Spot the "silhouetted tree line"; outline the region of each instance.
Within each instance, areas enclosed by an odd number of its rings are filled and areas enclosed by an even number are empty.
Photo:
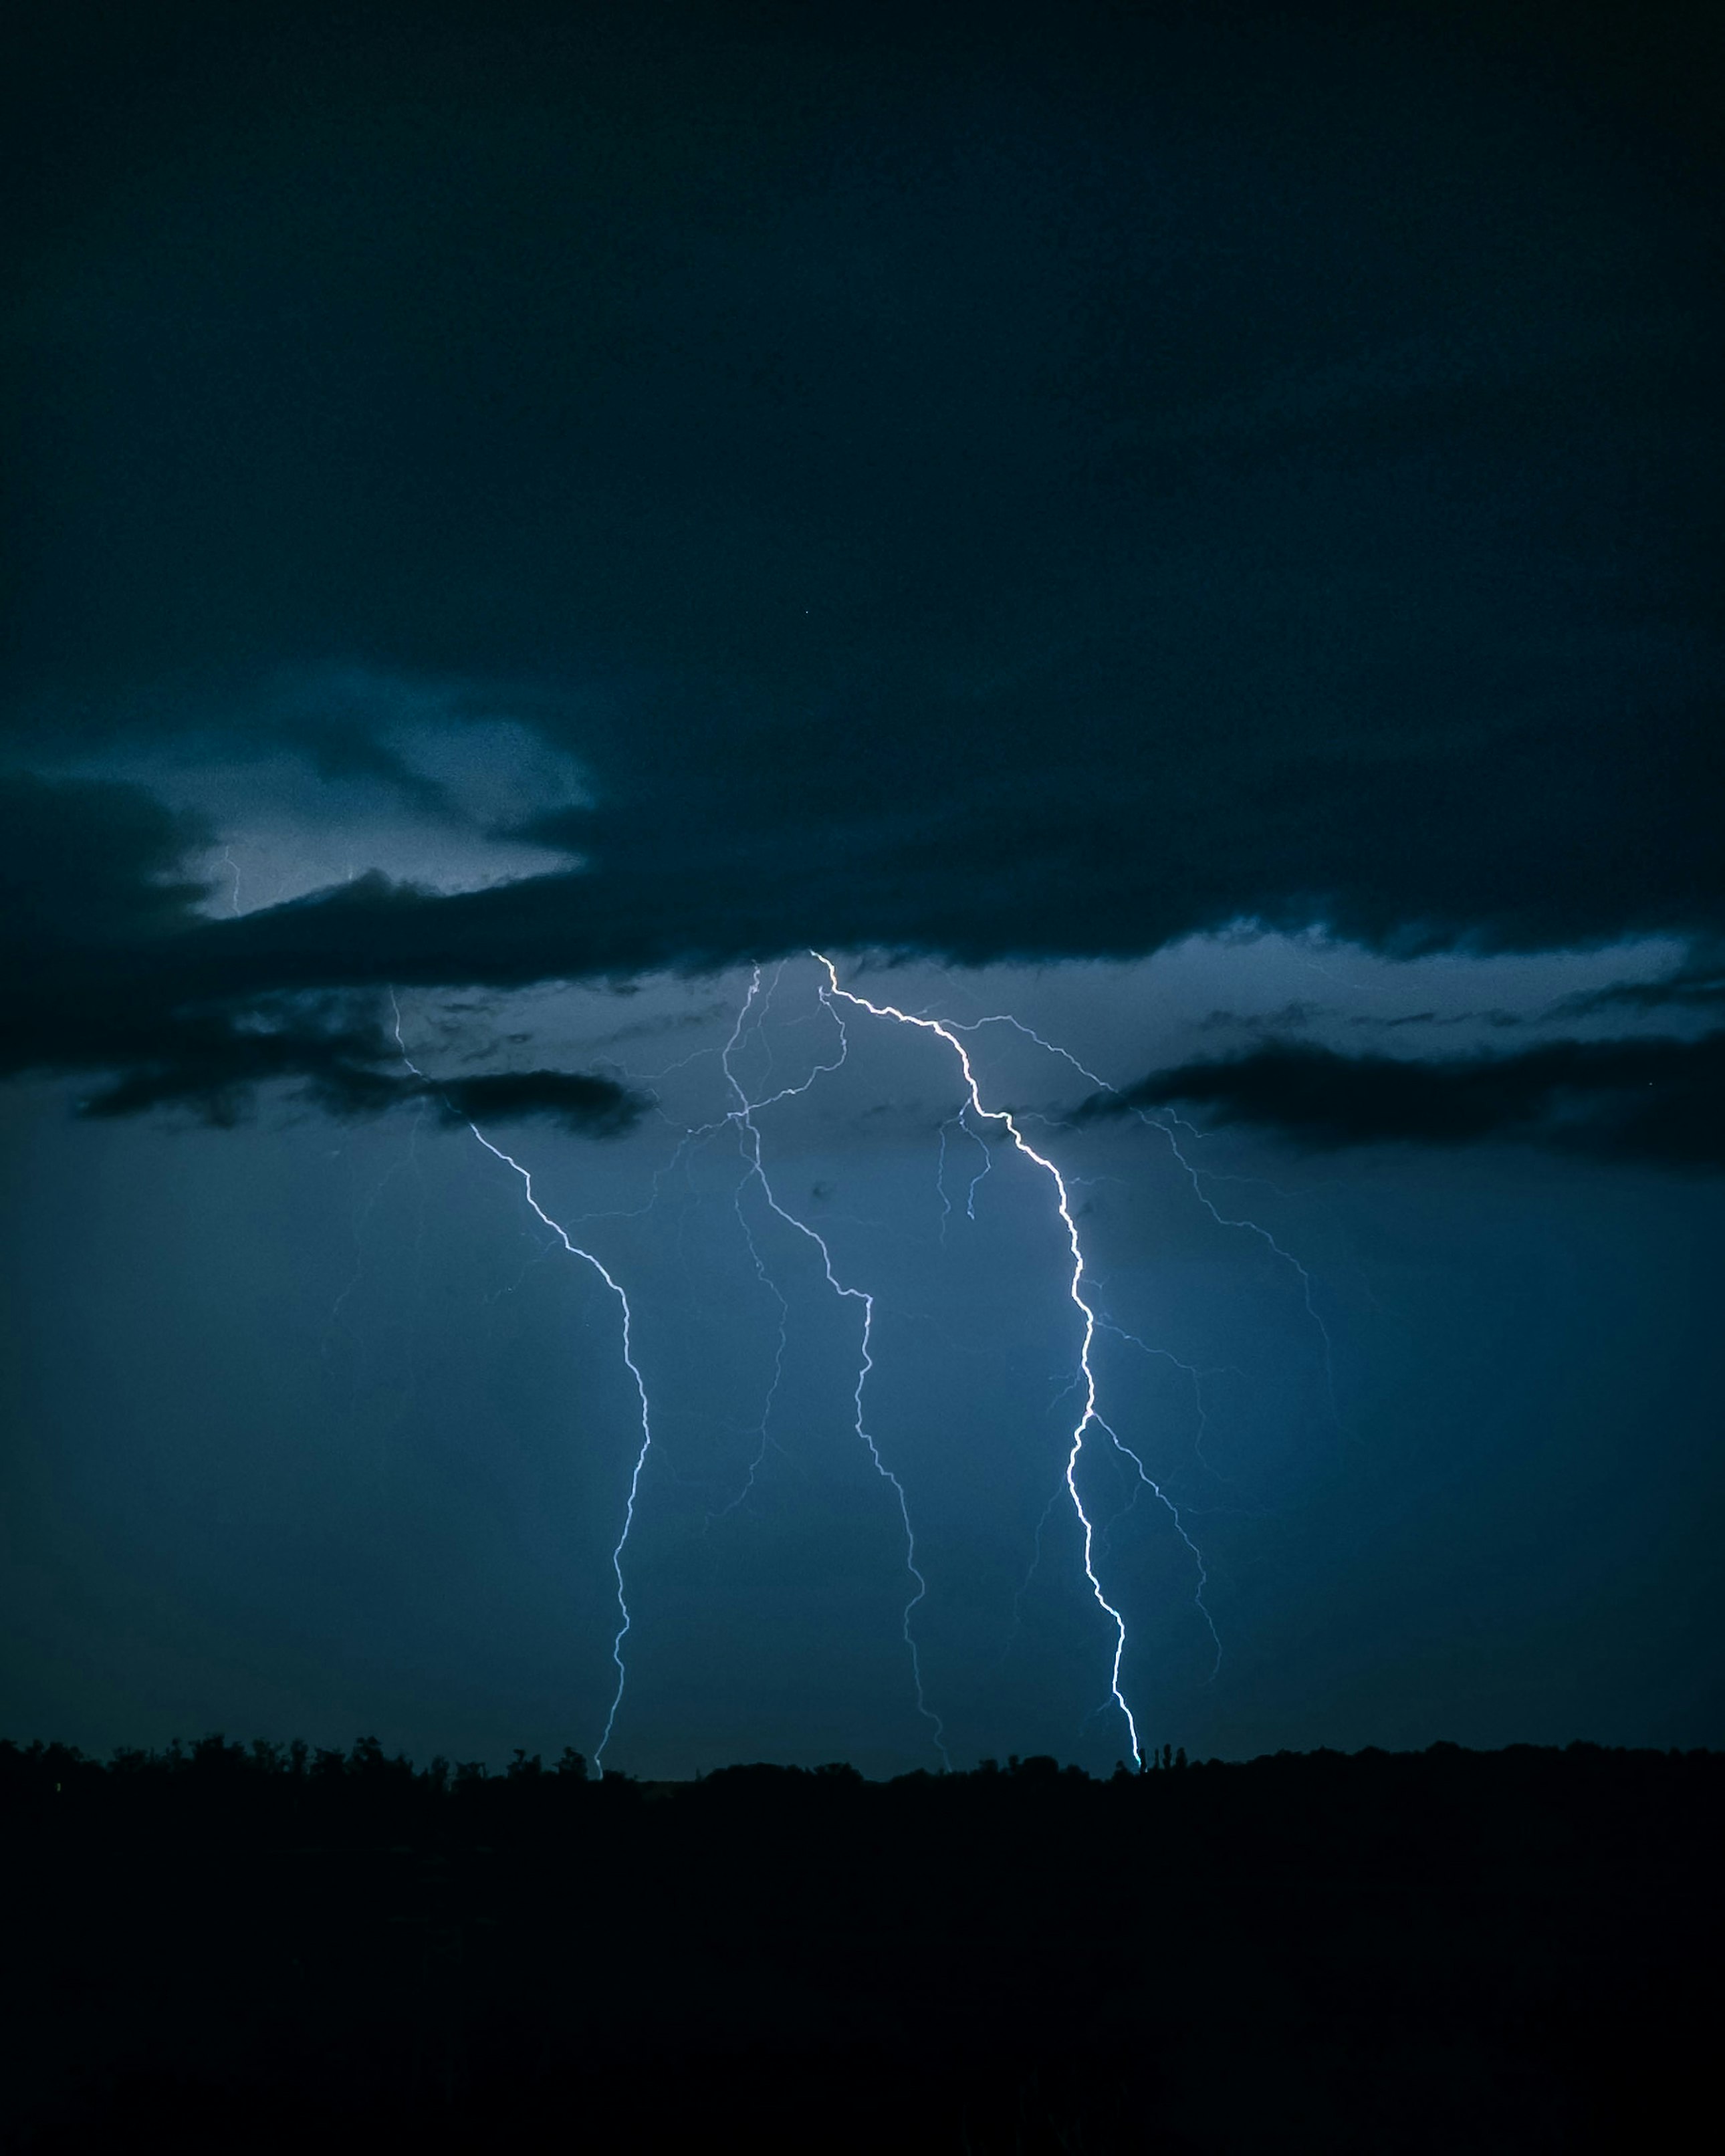
[[[588,1787],[618,1796],[682,1797],[746,1782],[752,1789],[790,1791],[803,1785],[913,1789],[936,1783],[959,1789],[1007,1782],[1028,1788],[1097,1786],[1086,1769],[1046,1755],[982,1759],[971,1772],[917,1770],[871,1785],[848,1763],[831,1763],[810,1768],[762,1763],[719,1769],[681,1783],[646,1782],[614,1770],[595,1779],[583,1754],[567,1746],[552,1765],[518,1747],[499,1774],[483,1760],[454,1761],[437,1754],[422,1768],[401,1753],[388,1756],[376,1736],[359,1737],[350,1751],[257,1738],[244,1743],[214,1732],[188,1744],[177,1737],[160,1750],[118,1747],[105,1762],[58,1742],[0,1740],[0,1801],[44,1803],[52,1795],[105,1804],[116,1810],[124,1801],[173,1796],[187,1804],[218,1797],[239,1809],[266,1793],[357,1793],[377,1803],[394,1799],[405,1816],[436,1817],[444,1800],[495,1804],[500,1784],[523,1804],[551,1789],[564,1798]],[[1704,1750],[1630,1751],[1576,1742],[1563,1748],[1518,1746],[1486,1754],[1440,1741],[1422,1754],[1392,1754],[1372,1747],[1355,1754],[1277,1753],[1249,1763],[1190,1762],[1183,1748],[1153,1748],[1136,1769],[1119,1761],[1106,1780],[1114,1786],[1167,1771],[1262,1774],[1296,1764],[1303,1770],[1434,1774],[1441,1764],[1495,1776],[1549,1773],[1560,1759],[1572,1774],[1589,1762],[1608,1772],[1610,1763],[1661,1763],[1703,1776],[1718,1772],[1724,1756]]]
[[[61,1815],[123,1817],[129,1809],[157,1812],[172,1807],[207,1824],[216,1813],[251,1823],[298,1810],[338,1817],[393,1817],[403,1830],[441,1825],[464,1816],[554,1816],[577,1799],[616,1804],[644,1795],[655,1799],[726,1787],[741,1779],[752,1789],[864,1785],[859,1771],[842,1762],[807,1768],[762,1765],[722,1769],[685,1784],[646,1783],[615,1772],[593,1779],[585,1755],[567,1746],[552,1765],[519,1748],[498,1774],[484,1760],[454,1761],[438,1754],[423,1768],[403,1754],[388,1755],[374,1735],[358,1738],[350,1751],[258,1738],[242,1743],[215,1732],[187,1744],[177,1737],[162,1750],[120,1747],[104,1762],[59,1743],[0,1741],[0,1801],[56,1810]],[[1013,1783],[1029,1788],[1093,1782],[1083,1768],[1043,1754],[983,1759],[971,1774],[916,1771],[897,1779],[898,1784]],[[1117,1784],[1145,1774],[1188,1768],[1186,1751],[1165,1745],[1134,1770],[1118,1762],[1110,1779]]]
[[[739,2138],[752,2148],[1255,2152],[1521,2152],[1675,2145],[1685,2112],[1705,2097],[1716,2023],[1725,1755],[1568,1747],[1190,1761],[1164,1746],[1145,1770],[1096,1778],[1042,1756],[870,1783],[850,1767],[736,1766],[675,1784],[591,1775],[580,1754],[418,1765],[363,1738],[349,1752],[212,1737],[98,1761],[54,1743],[0,1744],[0,1802],[12,1856],[0,1986],[20,2145],[33,2151],[109,2148],[168,2132],[178,2148],[289,2149],[362,2138],[423,2150],[492,2147],[506,2129],[632,2148]]]

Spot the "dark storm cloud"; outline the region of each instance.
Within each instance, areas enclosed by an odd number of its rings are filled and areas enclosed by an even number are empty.
[[[1725,1034],[1695,1040],[1554,1041],[1512,1055],[1426,1062],[1380,1056],[1351,1056],[1305,1043],[1276,1044],[1235,1059],[1198,1062],[1151,1075],[1120,1095],[1092,1101],[1087,1113],[1108,1116],[1178,1103],[1204,1110],[1214,1122],[1258,1127],[1298,1145],[1326,1149],[1387,1142],[1449,1146],[1502,1139],[1529,1143],[1594,1158],[1713,1168],[1725,1168]]]
[[[1418,1026],[1482,1026],[1502,1029],[1523,1026],[1529,1022],[1524,1014],[1497,1007],[1482,1010],[1443,1013],[1428,1011],[1384,1017],[1367,1014],[1350,1014],[1347,1022],[1353,1026],[1389,1031]]]
[[[1714,952],[1697,955],[1688,963],[1652,981],[1620,983],[1567,998],[1549,1014],[1556,1019],[1625,1012],[1692,1011],[1707,1015],[1725,1007],[1725,958]]]
[[[496,1124],[534,1119],[552,1120],[567,1129],[588,1135],[615,1135],[630,1127],[646,1105],[640,1098],[610,1080],[585,1074],[536,1070],[500,1073],[429,1083],[424,1091],[440,1101],[449,1119]]]
[[[539,1070],[439,1081],[408,1071],[369,973],[363,988],[287,994],[264,968],[253,968],[229,993],[199,993],[182,956],[198,947],[201,886],[177,872],[184,851],[208,838],[193,819],[172,814],[137,789],[107,785],[53,786],[18,778],[0,785],[0,1074],[100,1072],[105,1079],[80,1105],[83,1114],[109,1118],[175,1105],[216,1123],[232,1123],[250,1110],[259,1086],[285,1083],[311,1103],[337,1115],[374,1114],[412,1100],[434,1100],[448,1116],[502,1122],[542,1116],[590,1135],[612,1135],[629,1127],[645,1103],[605,1077]]]
[[[213,1125],[232,1125],[254,1108],[259,1086],[288,1081],[299,1098],[337,1117],[369,1116],[414,1101],[430,1101],[449,1123],[484,1122],[489,1127],[544,1119],[583,1137],[612,1137],[630,1129],[647,1106],[643,1096],[602,1075],[545,1070],[499,1073],[449,1081],[400,1075],[398,1053],[375,1024],[326,1022],[298,1005],[275,1014],[196,1014],[163,1024],[155,1040],[113,1040],[101,1062],[119,1075],[80,1104],[81,1114],[108,1119],[163,1107],[184,1107]]]
[[[424,791],[388,745],[401,702],[352,683],[418,682],[450,728],[505,706],[592,774],[594,807],[542,824],[588,871],[470,899],[367,891],[283,919],[196,930],[162,981],[241,994],[378,979],[507,982],[754,955],[823,941],[980,957],[1134,952],[1243,916],[1410,947],[1563,944],[1725,917],[1717,622],[1717,143],[1702,19],[1675,8],[1147,10],[673,7],[29,9],[3,130],[14,163],[9,676],[19,755],[136,753],[189,729],[247,757],[274,742]],[[348,670],[326,712],[269,685]]]

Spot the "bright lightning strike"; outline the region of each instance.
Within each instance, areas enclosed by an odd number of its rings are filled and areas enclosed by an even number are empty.
[[[1157,1131],[1166,1141],[1173,1158],[1187,1178],[1195,1198],[1219,1226],[1243,1229],[1260,1238],[1277,1260],[1289,1267],[1299,1279],[1305,1309],[1321,1339],[1327,1387],[1332,1419],[1342,1426],[1335,1384],[1333,1348],[1331,1336],[1313,1298],[1313,1279],[1309,1269],[1268,1229],[1251,1217],[1224,1215],[1204,1187],[1206,1180],[1241,1180],[1199,1170],[1183,1150],[1171,1123],[1199,1136],[1193,1126],[1170,1112],[1168,1122],[1142,1106],[1132,1111],[1143,1125]],[[1121,1090],[1086,1066],[1065,1048],[1045,1038],[1012,1014],[997,1013],[969,1021],[945,1021],[951,1029],[966,1033],[992,1024],[1010,1026],[1047,1053],[1060,1058],[1099,1091],[1118,1099]]]
[[[821,999],[839,998],[875,1016],[932,1033],[944,1041],[957,1056],[972,1110],[978,1119],[1002,1126],[1018,1151],[1050,1179],[1073,1261],[1068,1292],[1083,1322],[1079,1365],[1084,1396],[1083,1410],[1072,1432],[1065,1476],[1068,1494],[1082,1531],[1084,1568],[1096,1601],[1114,1626],[1115,1643],[1110,1676],[1110,1691],[1126,1723],[1135,1765],[1142,1762],[1136,1722],[1121,1686],[1121,1669],[1127,1640],[1124,1618],[1104,1593],[1093,1563],[1095,1532],[1079,1492],[1076,1475],[1086,1432],[1093,1426],[1102,1430],[1123,1452],[1126,1449],[1099,1414],[1097,1389],[1090,1355],[1099,1322],[1084,1292],[1086,1273],[1084,1256],[1065,1180],[1055,1163],[1029,1145],[1010,1112],[983,1105],[968,1050],[957,1034],[941,1021],[875,1003],[840,987],[834,963],[819,952],[812,953],[829,978]],[[1158,1488],[1155,1492],[1166,1506],[1168,1501]],[[1182,1526],[1182,1538],[1193,1547]],[[1140,1473],[1150,1481],[1139,1461]]]

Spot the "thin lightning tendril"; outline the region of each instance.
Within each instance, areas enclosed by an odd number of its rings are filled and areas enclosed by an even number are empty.
[[[231,845],[223,847],[218,865],[226,868],[233,879],[229,899],[230,916],[238,917],[241,911],[240,901],[241,875],[238,864],[234,860]]]
[[[999,1659],[1002,1665],[1006,1661],[1022,1628],[1022,1604],[1040,1564],[1043,1534],[1050,1517],[1063,1493],[1064,1482],[1054,1488],[1038,1520],[1034,1536],[1032,1555],[1029,1564],[1013,1597],[1012,1620]]]
[[[770,1431],[772,1414],[782,1383],[788,1337],[788,1303],[765,1264],[742,1209],[742,1193],[750,1178],[747,1173],[737,1187],[735,1200],[737,1216],[757,1278],[773,1296],[778,1306],[777,1336],[773,1371],[757,1427],[757,1447],[749,1462],[742,1486],[731,1500],[716,1512],[708,1507],[706,1527],[742,1507],[752,1491],[772,1440]],[[740,1151],[743,1142],[739,1135]]]
[[[777,1335],[773,1370],[757,1430],[757,1443],[741,1489],[718,1512],[708,1509],[706,1527],[739,1508],[752,1493],[769,1445],[771,1416],[782,1383],[788,1343],[788,1303],[762,1258],[742,1205],[742,1194],[754,1172],[742,1116],[737,1120],[739,1152],[746,1170],[733,1194],[733,1209],[757,1279],[773,1296],[778,1307]],[[731,1035],[721,1054],[721,1066],[731,1088],[744,1098],[730,1060],[738,1046],[759,981],[759,971],[756,968],[748,995],[740,1009]],[[779,967],[766,994],[756,1029],[763,1043],[766,1017],[783,969]]]
[[[1261,1224],[1248,1216],[1231,1216],[1222,1214],[1204,1187],[1206,1180],[1246,1181],[1258,1178],[1214,1176],[1197,1168],[1183,1152],[1172,1125],[1197,1137],[1204,1134],[1169,1110],[1167,1119],[1137,1106],[1132,1111],[1143,1125],[1157,1131],[1165,1139],[1173,1158],[1187,1178],[1195,1198],[1219,1226],[1246,1230],[1260,1238],[1276,1259],[1289,1267],[1299,1279],[1305,1309],[1321,1339],[1327,1389],[1332,1418],[1340,1428],[1341,1419],[1336,1390],[1332,1340],[1313,1299],[1313,1278],[1309,1270]],[[990,1024],[1008,1024],[1048,1053],[1062,1060],[1086,1081],[1115,1099],[1121,1098],[1121,1090],[1086,1067],[1066,1049],[1047,1040],[1011,1014],[999,1013],[968,1021],[945,1021],[952,1031],[972,1031]]]
[[[968,1179],[965,1206],[967,1219],[974,1223],[976,1189],[993,1168],[993,1153],[984,1140],[969,1127],[967,1102],[940,1125],[937,1187],[942,1209],[939,1238],[943,1244],[952,1208],[946,1189],[947,1132],[956,1125],[982,1152],[983,1164]]]
[[[1178,1535],[1192,1556],[1198,1577],[1193,1600],[1208,1630],[1214,1648],[1214,1660],[1211,1672],[1212,1681],[1219,1671],[1223,1656],[1222,1642],[1213,1617],[1204,1599],[1209,1578],[1202,1553],[1184,1526],[1179,1508],[1150,1474],[1138,1452],[1124,1442],[1107,1422],[1098,1414],[1093,1418],[1115,1446],[1137,1468],[1141,1486],[1147,1486],[1171,1516]]]
[[[1167,1362],[1183,1373],[1190,1381],[1198,1425],[1194,1442],[1194,1455],[1210,1474],[1220,1475],[1204,1450],[1209,1416],[1204,1396],[1203,1379],[1207,1376],[1240,1373],[1231,1365],[1206,1371],[1182,1359],[1168,1349],[1153,1345],[1117,1323],[1105,1313],[1099,1313],[1099,1327],[1137,1348],[1147,1358]]]
[[[853,1394],[854,1426],[879,1476],[894,1492],[905,1532],[906,1568],[914,1589],[902,1612],[901,1635],[910,1656],[918,1712],[931,1724],[935,1747],[947,1768],[952,1766],[941,1717],[927,1703],[912,1617],[927,1592],[927,1579],[916,1563],[916,1541],[906,1491],[901,1480],[886,1464],[865,1420],[864,1392],[874,1365],[871,1353],[875,1300],[870,1293],[841,1281],[834,1270],[829,1247],[819,1233],[780,1204],[765,1173],[761,1137],[752,1116],[759,1109],[808,1090],[818,1077],[839,1067],[848,1054],[848,1036],[842,1016],[822,997],[839,1033],[839,1055],[833,1064],[819,1065],[802,1086],[785,1088],[762,1101],[752,1101],[735,1073],[732,1060],[760,986],[760,969],[756,967],[743,1007],[720,1060],[738,1105],[732,1115],[748,1139],[748,1179],[757,1181],[769,1210],[816,1246],[828,1283],[839,1298],[861,1306],[862,1322],[859,1367]]]

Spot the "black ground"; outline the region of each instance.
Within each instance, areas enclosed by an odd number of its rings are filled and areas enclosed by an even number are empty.
[[[1725,1755],[1568,1750],[1291,1756],[1092,1780],[1049,1762],[871,1785],[846,1769],[739,1768],[672,1786],[518,1766],[508,1777],[414,1773],[370,1744],[308,1758],[206,1741],[189,1753],[95,1766],[58,1747],[0,1748],[7,1851],[5,2032],[10,2145],[28,2149],[487,2148],[528,2135],[573,2148],[1325,2151],[1327,2155],[1704,2147],[1717,2132],[1718,1859]]]

